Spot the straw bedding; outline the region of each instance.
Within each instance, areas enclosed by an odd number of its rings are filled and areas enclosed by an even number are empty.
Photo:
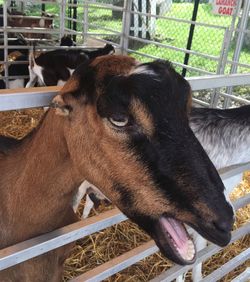
[[[137,225],[129,221],[108,228],[103,231],[96,233],[91,236],[78,240],[70,256],[66,261],[65,266],[64,281],[81,274],[105,262],[150,240],[149,236],[142,231]],[[36,126],[44,113],[43,109],[34,109],[30,110],[5,112],[0,112],[0,135],[10,136],[17,138],[21,138],[27,134],[32,128]],[[172,263],[166,259],[159,253],[156,253],[129,268],[104,281],[147,281],[158,275],[163,271],[171,267]],[[205,276],[244,250],[250,247],[250,235],[248,235],[226,248],[221,252],[205,262],[203,269],[203,273]],[[234,191],[231,196],[232,199],[236,199],[250,192],[250,171],[244,174],[244,178],[240,185]],[[239,227],[250,220],[250,204],[248,206],[238,211],[235,227]],[[250,259],[245,264],[239,267],[224,277],[221,281],[230,281],[248,267],[250,267]],[[102,205],[96,210],[92,210],[91,216],[113,207]],[[191,281],[190,273],[186,273],[186,281]],[[82,211],[84,204],[83,200],[78,212]]]

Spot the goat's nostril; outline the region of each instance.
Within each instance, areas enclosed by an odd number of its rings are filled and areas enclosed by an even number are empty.
[[[223,232],[230,232],[232,230],[233,226],[233,221],[227,220],[229,221],[225,220],[216,220],[218,221],[214,221],[213,223],[216,228],[217,229]]]

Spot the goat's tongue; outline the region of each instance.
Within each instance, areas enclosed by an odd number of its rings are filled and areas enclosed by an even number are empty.
[[[177,220],[167,217],[161,217],[160,219],[160,223],[163,229],[167,234],[167,235],[170,239],[172,246],[179,254],[184,260],[193,260],[193,259],[195,255],[195,247],[192,241],[189,237],[187,232],[183,224]]]

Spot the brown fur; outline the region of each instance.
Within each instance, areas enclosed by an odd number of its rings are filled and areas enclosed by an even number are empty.
[[[56,109],[49,110],[39,128],[32,134],[19,146],[6,155],[0,155],[0,169],[1,173],[0,184],[0,248],[4,248],[39,235],[46,233],[76,221],[77,219],[71,207],[73,196],[82,181],[87,180],[96,186],[102,188],[102,192],[127,215],[132,217],[131,212],[136,211],[139,215],[157,218],[164,213],[176,214],[179,220],[191,218],[192,214],[186,211],[180,211],[175,202],[171,203],[162,190],[153,188],[156,184],[151,175],[149,169],[138,157],[132,149],[125,145],[126,135],[121,132],[117,133],[97,112],[95,102],[85,103],[84,95],[74,95],[73,91],[84,90],[76,88],[81,84],[76,79],[82,78],[74,75],[55,99]],[[58,249],[23,263],[1,272],[0,273],[0,282],[18,282],[37,281],[41,282],[60,281],[64,259],[71,246],[64,246]],[[107,76],[113,74],[122,74],[127,75],[136,64],[134,59],[123,56],[103,56],[93,60],[92,65],[95,69],[96,82],[94,88],[94,95],[102,95],[103,80]],[[155,131],[152,118],[141,103],[136,100],[132,100],[132,112],[144,131],[151,137]],[[186,104],[182,109],[186,115]],[[129,200],[125,197],[130,195],[134,195]],[[65,109],[70,109],[66,116]]]
[[[73,195],[81,182],[86,178],[97,184],[115,202],[119,202],[119,195],[111,190],[112,186],[110,179],[118,179],[130,186],[138,184],[143,185],[150,182],[144,169],[129,152],[123,151],[118,159],[112,154],[114,146],[123,146],[113,140],[111,136],[105,136],[105,128],[99,119],[93,106],[86,105],[84,112],[81,108],[83,105],[67,94],[67,103],[71,102],[74,110],[70,118],[60,116],[55,114],[56,110],[50,110],[45,117],[41,125],[36,132],[27,137],[20,146],[13,150],[7,155],[0,155],[0,168],[1,172],[0,187],[0,215],[1,219],[0,224],[1,249],[31,238],[54,230],[77,220],[71,206]],[[65,246],[58,249],[0,272],[0,282],[19,281],[45,281],[60,281],[61,277],[63,261],[71,246]],[[108,63],[98,73],[100,78],[108,73],[127,73],[134,64],[134,60],[130,58],[125,58],[126,64],[116,63],[112,65]],[[55,101],[62,103],[65,92],[70,93],[79,84],[72,78],[62,90],[62,96],[56,96]],[[138,198],[147,197],[151,187],[147,184],[148,188],[142,192],[138,192]],[[128,175],[136,172],[138,181],[134,178],[128,180]],[[127,159],[130,163],[130,168],[126,171],[127,165],[122,163]],[[107,139],[98,147],[100,138]],[[148,204],[154,208],[152,202],[148,199]],[[96,68],[101,60],[97,59]],[[110,171],[114,171],[109,179]],[[94,155],[88,153],[95,151]],[[81,126],[84,121],[86,126]],[[103,159],[108,159],[104,164]]]
[[[135,59],[131,57],[127,57],[124,60],[124,56],[118,55],[110,57],[111,56],[107,55],[105,56],[101,56],[95,59],[90,65],[96,68],[97,68],[101,65],[102,67],[98,69],[97,80],[98,81],[102,81],[103,78],[107,75],[117,75],[115,74],[121,75],[125,75],[130,73],[131,69],[137,65],[137,63]]]
[[[60,94],[63,95],[66,93],[71,93],[69,92],[76,91],[79,87],[79,82],[76,78],[71,76],[67,82],[63,87]]]
[[[152,136],[154,133],[154,126],[152,118],[148,112],[145,108],[144,105],[137,100],[133,99],[131,109],[132,113],[137,117],[137,122],[141,125],[143,130],[148,136]]]
[[[71,200],[74,192],[78,185],[74,172],[71,166],[71,162],[63,136],[62,123],[62,118],[55,116],[53,112],[49,112],[38,130],[24,141],[22,145],[12,151],[6,156],[0,156],[0,168],[1,172],[0,187],[0,200],[1,204],[0,213],[0,235],[1,239],[0,244],[1,249],[42,234],[76,221],[77,219],[71,208]],[[0,281],[60,281],[58,278],[62,272],[62,263],[66,254],[69,250],[71,246],[65,246],[57,250],[23,263],[19,265],[0,272]]]

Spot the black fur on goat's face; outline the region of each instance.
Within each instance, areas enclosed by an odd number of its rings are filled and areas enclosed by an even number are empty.
[[[68,85],[63,90],[58,103],[63,103],[62,107],[69,111],[69,124],[67,128],[69,149],[75,161],[85,174],[88,180],[98,187],[102,188],[102,192],[128,216],[152,236],[164,255],[180,264],[189,264],[194,262],[195,256],[194,246],[184,226],[184,222],[193,227],[207,239],[222,246],[226,245],[230,239],[230,233],[233,221],[233,210],[224,197],[224,187],[217,172],[198,141],[189,127],[187,114],[190,97],[190,87],[186,80],[176,73],[169,63],[160,61],[136,66],[132,64],[129,71],[122,72],[128,57],[112,57],[106,56],[81,67],[76,71]],[[81,149],[85,156],[80,156]],[[116,68],[117,59],[120,66]]]

